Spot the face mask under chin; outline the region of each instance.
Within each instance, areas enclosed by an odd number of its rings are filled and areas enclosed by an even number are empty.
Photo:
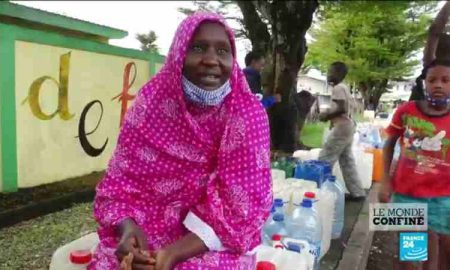
[[[433,106],[448,106],[450,103],[450,96],[444,97],[446,98],[441,98],[437,99],[432,97],[431,96],[427,91],[425,94],[425,96],[426,100]]]

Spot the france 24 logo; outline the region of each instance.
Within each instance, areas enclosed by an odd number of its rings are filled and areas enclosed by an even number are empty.
[[[428,241],[428,237],[427,233],[420,232],[416,232],[412,233],[408,232],[409,233],[400,233],[400,239],[399,243],[400,247],[400,261],[428,261],[428,251],[427,247]]]

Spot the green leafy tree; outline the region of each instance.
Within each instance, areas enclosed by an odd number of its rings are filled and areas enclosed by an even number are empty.
[[[141,44],[141,49],[142,51],[159,53],[159,49],[157,45],[155,44],[158,37],[154,31],[149,31],[149,33],[147,34],[138,34],[137,33],[136,38]]]
[[[324,73],[333,61],[343,61],[349,66],[349,73],[346,81],[356,86],[364,98],[366,106],[370,103],[377,105],[382,94],[388,90],[390,81],[404,78],[411,75],[419,63],[415,58],[418,52],[424,45],[426,38],[426,31],[431,21],[429,14],[436,6],[436,2],[380,1],[344,1],[337,3],[330,3],[323,5],[318,13],[319,23],[312,29],[311,34],[314,40],[310,46],[306,62],[308,66],[316,67]]]
[[[242,13],[235,1],[227,1],[223,0],[219,1],[215,1],[193,0],[194,8],[178,8],[178,11],[186,15],[190,15],[197,11],[215,12],[221,15],[226,19],[238,26],[233,28],[235,35],[237,39],[249,39],[245,26]]]

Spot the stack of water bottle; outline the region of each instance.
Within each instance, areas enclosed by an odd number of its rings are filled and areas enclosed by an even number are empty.
[[[297,181],[314,181],[317,185],[318,189],[312,189],[316,192],[306,191],[303,195],[300,203],[296,203],[280,198],[275,198],[272,210],[269,218],[264,226],[262,238],[264,244],[276,248],[285,249],[299,253],[307,251],[314,256],[314,270],[319,269],[320,263],[320,259],[323,254],[321,251],[322,241],[329,241],[340,237],[343,228],[344,216],[344,206],[345,202],[343,189],[336,181],[336,177],[331,174],[331,167],[328,163],[315,160],[298,162],[293,173]],[[324,215],[324,207],[319,207],[319,201],[324,193],[332,194],[332,200],[330,204],[334,207],[332,214],[333,218],[331,222],[331,231],[323,226],[330,217]]]
[[[378,147],[384,144],[384,142],[381,136],[380,132],[380,128],[372,125],[360,125],[357,130],[358,132],[358,143],[363,146],[367,147],[374,148]]]

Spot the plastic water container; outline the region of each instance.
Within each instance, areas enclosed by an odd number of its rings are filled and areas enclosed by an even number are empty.
[[[272,177],[272,190],[275,198],[279,198],[283,199],[284,202],[288,202],[290,198],[289,183],[284,177],[285,173],[284,171],[277,170],[273,169],[272,171],[272,175],[276,177]]]
[[[335,209],[333,219],[332,232],[331,236],[333,240],[334,239],[340,238],[343,229],[344,223],[345,199],[345,194],[343,190],[340,186],[336,181],[336,177],[331,175],[330,175],[325,183],[324,182],[323,190],[327,190],[334,194],[335,198],[335,203],[334,205]]]
[[[49,270],[85,270],[91,258],[93,252],[99,242],[98,234],[92,233],[76,240],[68,244],[57,249],[53,255],[50,265]]]
[[[284,170],[276,169],[271,169],[272,180],[274,181],[277,180],[284,180],[286,177],[286,172]]]
[[[320,188],[327,174],[331,174],[332,170],[331,166],[328,162],[316,160],[310,160],[298,164],[294,171],[295,178],[307,180],[316,182],[318,187]]]
[[[262,262],[258,262],[257,265],[256,270],[276,270],[276,266],[272,263],[267,261],[260,261]]]
[[[273,162],[272,164],[272,168],[275,169],[279,169],[285,171],[286,175],[286,177],[292,177],[293,175],[296,164],[296,160],[294,158],[290,157],[282,157],[278,160]]]
[[[267,239],[272,239],[272,236],[276,234],[280,235],[280,236],[284,237],[288,234],[286,229],[285,218],[283,214],[275,213],[273,216],[272,220],[264,229],[264,237]]]
[[[307,150],[298,150],[294,152],[292,156],[297,159],[301,161],[314,160],[318,160],[319,154],[321,150],[320,148],[313,148],[315,149]]]
[[[303,201],[305,192],[312,192],[317,193],[317,183],[315,182],[298,179],[290,185],[290,203],[286,206],[285,207],[285,213],[291,215],[296,206],[300,205]]]
[[[317,215],[318,213],[319,215],[317,207],[317,202],[319,201],[316,197],[316,196],[315,192],[311,192],[309,191],[304,193],[304,199],[308,199],[312,201],[313,205],[312,207],[314,211],[316,211]]]
[[[322,226],[321,251],[320,257],[322,258],[328,251],[330,247],[331,243],[331,235],[333,220],[329,218],[334,216],[334,207],[335,201],[334,194],[326,190],[310,189],[305,189],[303,197],[298,196],[294,202],[293,207],[300,205],[303,199],[313,199],[313,208],[316,212],[319,217]],[[309,181],[302,181],[305,182],[314,183]],[[295,209],[294,207],[290,213]]]
[[[259,246],[256,254],[257,262],[265,261],[270,262],[275,265],[277,270],[311,270],[314,262],[314,257],[308,252],[304,251],[300,253],[288,250],[275,249],[275,248],[267,246]]]
[[[334,209],[335,199],[334,194],[327,190],[321,189],[316,196],[319,199],[316,203],[316,208],[320,218],[322,227],[322,231],[321,252],[320,257],[322,258],[328,251],[331,245],[331,236],[333,220],[329,217],[334,217]]]
[[[310,159],[310,151],[308,150],[298,150],[293,153],[293,157],[298,159],[302,161],[304,161],[312,159],[311,157]]]
[[[282,198],[284,202],[284,209],[285,217],[290,216],[296,207],[301,204],[304,198],[305,192],[314,192],[316,196],[316,200],[315,207],[317,207],[322,226],[322,236],[321,257],[327,253],[330,247],[331,241],[332,220],[330,217],[334,216],[334,194],[328,191],[317,189],[317,183],[312,181],[306,181],[301,179],[289,178],[279,182],[278,186],[273,186],[275,198]]]
[[[280,214],[284,215],[285,210],[284,209],[284,203],[283,198],[275,198],[274,201],[275,212],[276,214]]]
[[[292,215],[287,223],[287,231],[290,238],[306,241],[309,245],[309,251],[314,257],[314,268],[315,270],[319,269],[320,265],[320,256],[321,240],[322,236],[321,225],[320,219],[316,211],[314,211],[312,207],[313,205],[312,200],[304,199],[300,206],[295,209]]]
[[[270,215],[269,216],[263,227],[263,229],[261,233],[262,235],[262,243],[265,245],[271,245],[271,239],[266,236],[265,233],[266,228],[267,228],[272,221],[273,220],[273,216],[275,213],[275,207],[274,205],[271,209]]]
[[[318,160],[319,156],[320,153],[322,149],[320,148],[313,148],[315,149],[311,149],[310,152],[310,159],[313,160]]]
[[[323,167],[319,164],[311,163],[306,165],[305,165],[303,169],[303,177],[302,177],[304,180],[313,181],[317,183],[318,188],[320,188],[322,184],[324,176],[324,172]]]
[[[293,184],[292,182],[292,186],[296,188],[296,187],[300,187],[307,190],[308,191],[314,192],[318,187],[316,182],[299,179],[297,179]]]
[[[356,138],[352,146],[352,150],[355,161],[358,174],[361,180],[362,187],[365,189],[369,189],[372,184],[372,179],[374,158],[373,154],[367,151],[365,147],[357,142]],[[341,170],[340,166],[337,161],[332,172],[336,176],[339,183],[346,193],[349,193],[345,186],[345,182]],[[355,138],[359,136],[355,133]]]
[[[301,204],[304,198],[304,194],[307,192],[314,192],[317,190],[315,189],[309,189],[302,185],[301,184],[306,182],[307,183],[315,183],[311,181],[306,181],[300,180],[298,184],[296,185],[292,185],[291,192],[291,200],[289,206],[284,209],[286,209],[285,213],[288,217],[292,216],[293,211]]]
[[[277,185],[273,185],[272,187],[273,193],[273,197],[275,198],[282,199],[282,200],[284,204],[283,210],[286,211],[286,208],[289,206],[291,194],[291,187],[289,183],[284,180],[282,183],[277,183]]]
[[[383,149],[380,145],[376,145],[374,149],[372,149],[367,152],[371,152],[373,155],[373,170],[372,177],[373,181],[378,182],[382,180],[384,173],[383,153]]]
[[[330,163],[326,161],[318,161],[318,160],[314,162],[317,164],[318,164],[323,167],[323,173],[324,175],[328,175],[332,173],[332,167]]]
[[[286,157],[285,166],[286,174],[286,178],[290,178],[294,176],[294,171],[296,167],[298,160],[292,157]]]
[[[321,220],[322,228],[322,236],[321,257],[327,253],[330,247],[331,241],[332,220],[330,217],[334,217],[334,194],[328,191],[317,189],[317,183],[312,181],[306,181],[301,179],[289,178],[282,181],[282,192],[280,187],[273,186],[274,190],[278,190],[278,192],[274,192],[276,198],[283,198],[284,204],[284,209],[285,217],[291,216],[294,209],[301,204],[304,198],[305,192],[314,192],[316,196],[316,200],[315,207],[317,208],[319,216]],[[270,219],[268,223],[270,223]]]
[[[372,153],[365,151],[367,150],[361,147],[355,146],[354,145],[353,151],[356,163],[358,174],[360,177],[363,188],[367,189],[371,187],[372,183],[373,165],[374,157]]]

